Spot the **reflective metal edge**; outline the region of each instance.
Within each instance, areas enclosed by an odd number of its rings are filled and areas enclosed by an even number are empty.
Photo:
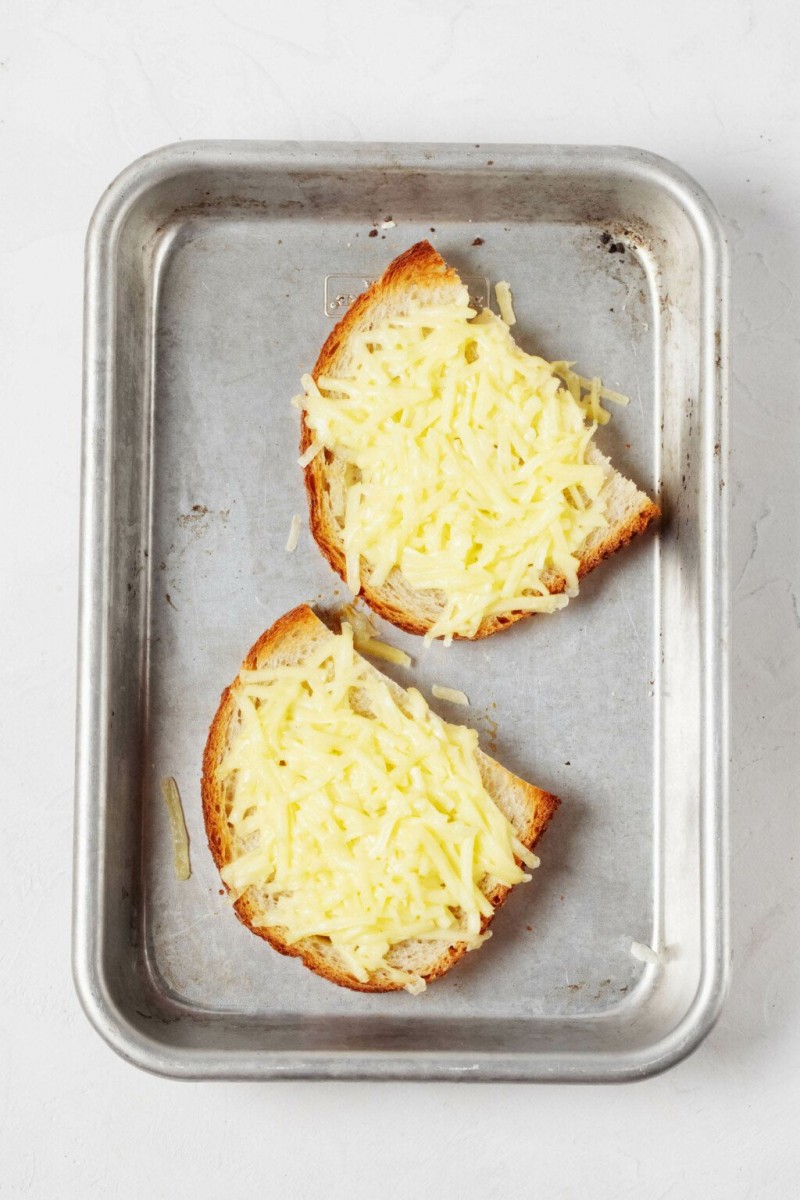
[[[224,142],[188,142],[158,149],[128,166],[104,193],[94,213],[87,235],[83,381],[83,414],[72,960],[75,989],[88,1019],[105,1041],[126,1060],[150,1072],[176,1078],[440,1079],[609,1082],[648,1078],[685,1058],[711,1030],[722,1008],[729,982],[730,953],[728,886],[728,649],[729,627],[727,458],[728,260],[722,224],[710,199],[689,174],[657,155],[627,147],[483,145],[498,164],[598,173],[619,169],[670,194],[690,217],[702,249],[702,309],[707,332],[700,369],[704,396],[715,398],[715,412],[704,428],[705,491],[703,505],[709,551],[704,563],[702,605],[704,682],[702,811],[704,968],[694,1003],[672,1034],[643,1051],[621,1055],[441,1055],[434,1060],[424,1052],[295,1055],[233,1052],[219,1053],[165,1046],[135,1029],[114,1005],[102,973],[99,897],[104,867],[100,850],[105,829],[107,676],[108,460],[113,394],[112,360],[114,249],[121,223],[139,195],[178,169],[262,165],[382,165],[432,170],[431,151],[435,150],[435,169],[471,165],[465,145]]]

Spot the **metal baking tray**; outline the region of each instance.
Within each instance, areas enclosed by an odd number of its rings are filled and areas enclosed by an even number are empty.
[[[640,150],[582,147],[224,143],[183,144],[157,151],[127,168],[102,198],[90,227],[87,252],[82,552],[73,974],[85,1011],[102,1036],[129,1061],[176,1077],[623,1080],[649,1075],[681,1059],[710,1029],[725,994],[728,965],[726,878],[726,259],[720,224],[708,199],[681,170]],[[343,600],[343,588],[304,531],[296,554],[284,551],[291,515],[307,511],[297,458],[298,414],[288,403],[337,313],[396,253],[427,236],[486,299],[500,278],[512,282],[521,345],[551,358],[567,358],[633,398],[597,436],[617,465],[660,499],[661,526],[592,574],[564,613],[523,623],[485,642],[424,649],[418,639],[386,631],[415,658],[414,672],[393,672],[427,690],[435,680],[467,691],[472,708],[439,712],[475,724],[485,748],[513,770],[564,799],[541,847],[542,867],[496,917],[493,940],[421,996],[349,994],[268,949],[234,919],[205,843],[199,791],[202,748],[218,698],[252,641],[282,612],[306,599],[325,611]],[[159,778],[169,773],[179,781],[191,840],[192,879],[176,880]],[[629,954],[633,939],[659,948],[661,965],[642,964]]]

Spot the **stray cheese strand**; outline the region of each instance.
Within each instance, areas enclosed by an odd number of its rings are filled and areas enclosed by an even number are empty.
[[[469,706],[469,699],[463,691],[446,686],[435,684],[432,687],[432,693],[434,697],[452,703],[464,706]]]
[[[161,791],[168,810],[175,870],[177,878],[182,881],[188,880],[191,875],[191,869],[189,853],[189,842],[179,790],[176,781],[171,775],[161,780]]]
[[[325,638],[301,665],[242,671],[233,689],[240,727],[217,773],[230,783],[231,804],[228,818],[237,855],[221,872],[235,899],[252,886],[267,903],[261,926],[280,926],[289,945],[310,937],[328,938],[356,979],[363,982],[378,970],[409,990],[420,990],[420,977],[390,955],[393,947],[410,939],[436,940],[444,948],[465,940],[471,950],[485,939],[481,922],[494,911],[481,886],[488,879],[509,886],[530,878],[518,864],[538,865],[484,787],[477,757],[477,733],[442,721],[413,687],[396,700],[386,681],[354,651],[352,628],[344,623],[341,635]]]
[[[290,529],[285,548],[286,552],[293,553],[297,548],[302,521],[299,515],[295,514],[291,519]]]
[[[518,348],[504,323],[487,310],[476,317],[464,288],[459,302],[436,306],[421,306],[352,337],[352,354],[343,377],[303,377],[305,419],[314,436],[303,462],[324,447],[345,463],[347,472],[341,528],[348,586],[357,595],[365,578],[378,589],[396,569],[417,589],[438,592],[444,608],[425,639],[474,636],[483,620],[508,611],[555,611],[577,592],[580,547],[592,531],[606,526],[603,467],[585,461],[595,426],[609,419],[600,398],[626,403],[625,398],[573,373],[569,363],[551,364]],[[551,594],[547,585],[564,579],[565,594]]]
[[[508,282],[504,281],[499,281],[495,287],[495,293],[501,318],[508,327],[512,327],[516,322],[516,317],[514,312],[511,291]]]
[[[400,649],[389,645],[376,638],[370,637],[363,638],[355,637],[355,648],[359,653],[397,665],[407,667],[412,666],[412,661],[409,655]]]
[[[406,652],[382,642],[373,623],[368,615],[346,603],[341,612],[353,630],[354,646],[358,653],[407,667],[412,665],[412,659]]]

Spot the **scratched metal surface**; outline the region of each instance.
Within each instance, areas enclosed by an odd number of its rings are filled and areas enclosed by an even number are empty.
[[[724,341],[721,268],[713,214],[689,182],[647,156],[617,152],[522,148],[277,147],[229,144],[162,151],[117,187],[95,221],[87,297],[87,417],[83,677],[94,698],[78,744],[85,764],[77,837],[76,973],[85,1005],[103,1034],[134,1062],[172,1074],[558,1078],[626,1078],[646,1073],[685,1054],[711,1023],[725,986],[723,687],[717,655],[724,624],[724,556],[719,500]],[[209,722],[246,649],[278,615],[303,600],[331,610],[346,596],[304,528],[296,554],[283,550],[292,516],[306,512],[297,454],[298,414],[288,403],[338,312],[398,251],[427,236],[484,297],[499,278],[513,285],[519,343],[546,357],[568,358],[632,398],[597,438],[619,468],[663,501],[663,526],[593,574],[563,614],[529,621],[484,643],[429,648],[385,625],[384,636],[413,655],[414,670],[389,669],[398,681],[461,687],[472,700],[468,712],[432,701],[442,715],[474,724],[485,749],[518,773],[564,798],[541,848],[542,866],[495,919],[493,940],[420,997],[348,994],[274,953],[235,921],[205,844],[199,793],[200,759]],[[159,779],[168,773],[179,781],[191,840],[192,878],[176,881]],[[628,953],[633,939],[659,947],[663,965],[646,967]]]

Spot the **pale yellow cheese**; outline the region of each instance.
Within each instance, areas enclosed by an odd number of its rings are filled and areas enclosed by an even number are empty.
[[[290,529],[285,548],[286,552],[293,553],[297,548],[302,521],[299,515],[295,514],[292,518],[290,525]]]
[[[179,790],[174,777],[169,776],[161,779],[161,791],[167,807],[169,816],[174,863],[177,879],[184,881],[191,877],[191,869],[189,853],[189,842]]]
[[[495,293],[501,318],[508,327],[512,327],[516,322],[510,286],[507,281],[499,281],[495,287]]]
[[[408,667],[412,665],[411,657],[407,653],[396,647],[391,646],[376,638],[370,637],[360,637],[356,636],[354,640],[355,648],[359,653],[401,666]]]
[[[318,440],[314,440],[300,456],[297,461],[299,466],[304,467],[310,464],[323,448],[323,443]]]
[[[357,652],[398,665],[408,667],[412,665],[412,659],[407,653],[380,640],[374,624],[368,615],[349,604],[345,604],[342,609],[342,614],[353,630],[354,646]]]
[[[303,378],[305,419],[315,439],[303,459],[323,446],[349,465],[341,530],[348,584],[355,595],[366,578],[377,589],[398,569],[414,588],[434,590],[445,598],[444,610],[426,637],[473,636],[484,619],[506,611],[555,611],[577,592],[578,551],[590,533],[606,525],[602,467],[587,462],[587,449],[597,424],[609,419],[600,398],[624,402],[625,398],[573,373],[569,363],[550,364],[517,348],[506,325],[486,309],[477,316],[463,288],[459,302],[417,308],[351,337],[349,366],[342,377]],[[566,580],[566,594],[551,595],[546,584],[556,575]]]
[[[434,684],[431,690],[435,698],[447,701],[458,705],[469,706],[469,699],[463,691],[446,686]]]
[[[409,688],[398,702],[384,679],[354,651],[352,629],[345,623],[341,635],[326,639],[301,665],[242,671],[233,689],[239,724],[217,776],[232,783],[229,821],[236,856],[221,871],[235,898],[252,887],[269,900],[262,926],[279,926],[290,945],[308,937],[328,937],[349,969],[361,982],[380,969],[411,990],[419,989],[419,977],[386,962],[391,947],[409,939],[436,940],[444,948],[464,940],[472,948],[482,941],[481,923],[493,911],[481,885],[488,881],[512,885],[530,877],[517,864],[538,865],[484,787],[477,759],[477,733],[440,720],[417,690]]]

